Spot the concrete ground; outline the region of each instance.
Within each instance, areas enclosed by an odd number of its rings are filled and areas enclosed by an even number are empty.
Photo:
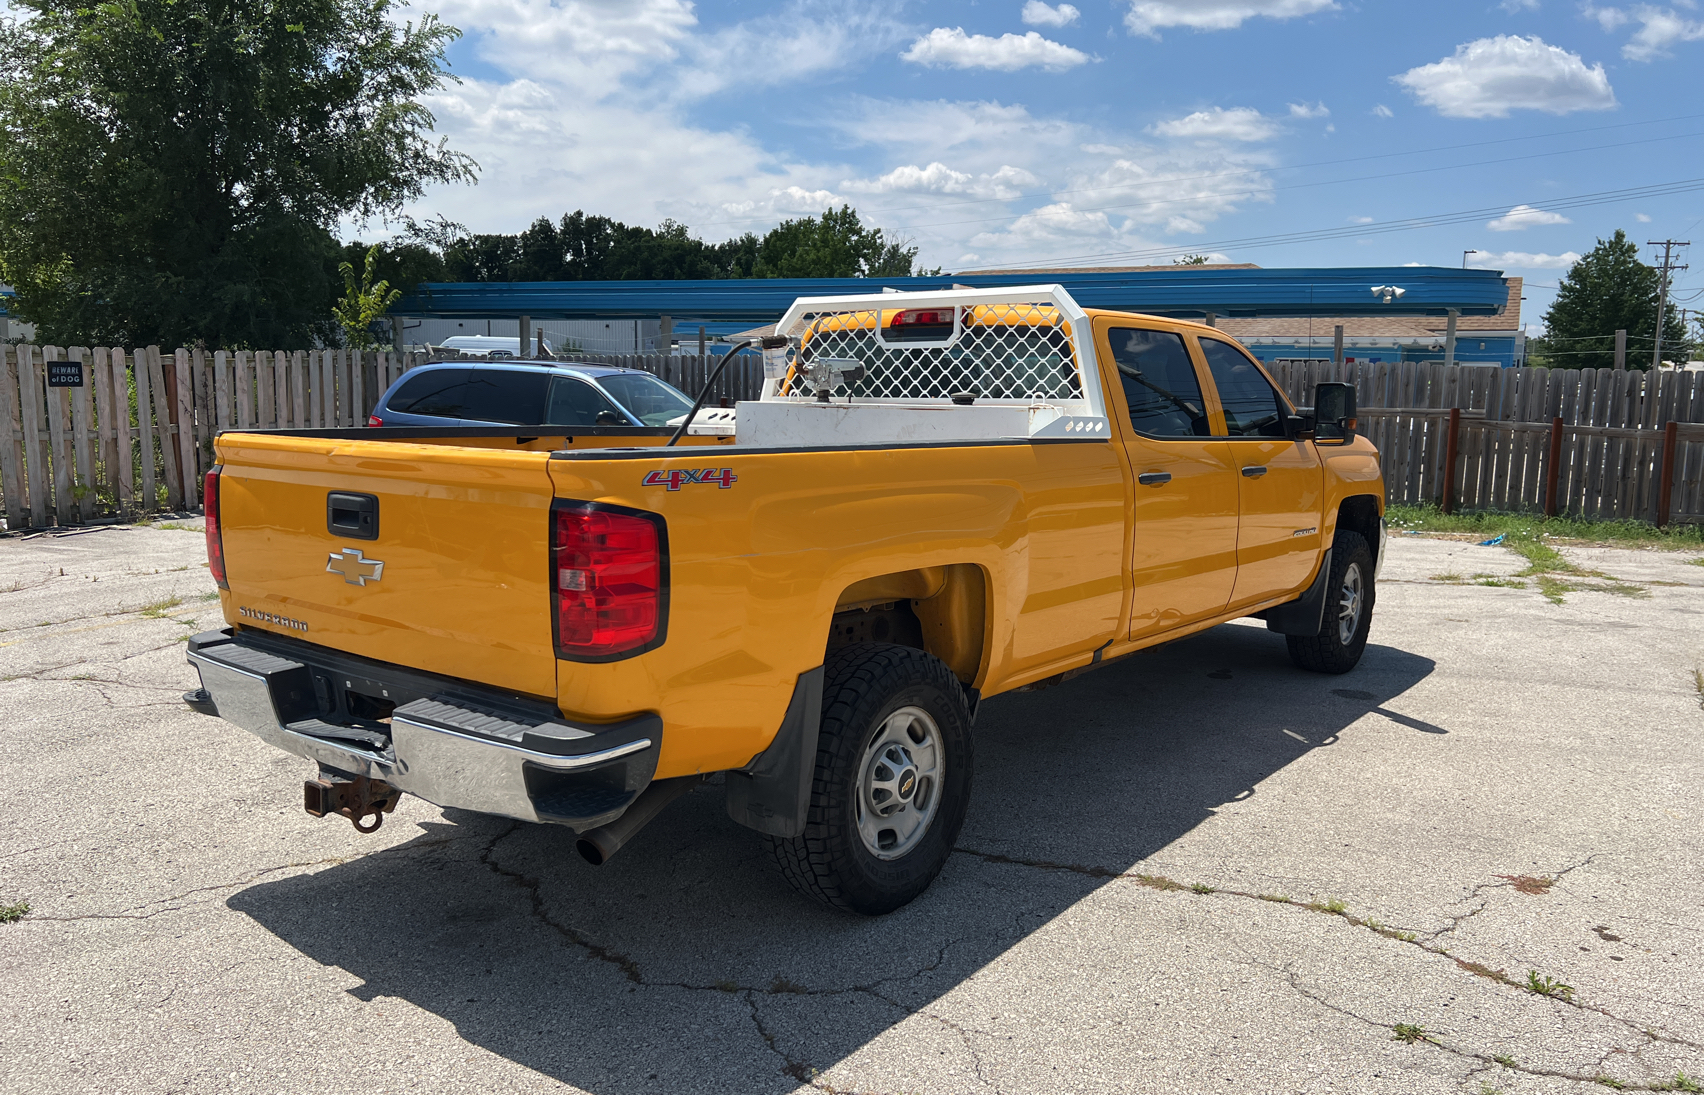
[[[958,852],[922,899],[881,920],[844,917],[801,900],[766,866],[757,836],[729,822],[714,784],[677,803],[604,869],[574,855],[571,833],[404,802],[376,836],[302,813],[299,787],[312,768],[178,702],[194,681],[181,639],[219,621],[196,532],[135,528],[0,541],[0,905],[28,901],[29,913],[0,929],[0,1087],[9,1092],[735,1092],[973,1093],[978,1092],[1573,1092],[1704,1078],[1704,708],[1704,569],[1682,555],[1591,548],[1581,564],[1623,579],[1615,592],[1568,592],[1558,605],[1530,586],[1479,585],[1525,565],[1502,548],[1408,536],[1393,538],[1365,661],[1344,678],[1293,670],[1280,637],[1233,624],[1046,691],[990,700],[979,719],[975,797]]]

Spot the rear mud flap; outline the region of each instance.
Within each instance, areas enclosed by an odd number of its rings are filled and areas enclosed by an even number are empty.
[[[782,724],[770,746],[741,771],[728,771],[726,778],[726,806],[731,819],[745,826],[776,837],[793,838],[803,833],[809,807],[819,731],[825,670],[820,666],[800,675]]]

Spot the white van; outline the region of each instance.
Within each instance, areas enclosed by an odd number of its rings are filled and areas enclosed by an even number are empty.
[[[519,337],[458,335],[446,339],[440,344],[441,348],[455,350],[466,355],[493,358],[516,358],[522,356]],[[545,352],[551,354],[555,352],[552,344],[547,337],[544,341]],[[536,347],[536,340],[528,340],[534,343],[527,348],[527,356],[531,356]]]

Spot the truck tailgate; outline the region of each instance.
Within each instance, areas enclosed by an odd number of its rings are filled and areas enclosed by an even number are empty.
[[[549,453],[230,433],[220,437],[220,520],[229,586],[228,619],[344,651],[530,695],[555,697],[556,671],[548,581],[549,511],[553,488],[546,468]],[[376,535],[366,539],[332,529],[327,499],[333,494],[370,497],[338,500],[376,507]]]

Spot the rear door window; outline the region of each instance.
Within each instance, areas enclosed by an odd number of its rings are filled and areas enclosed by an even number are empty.
[[[388,409],[400,413],[451,418],[462,418],[468,369],[437,369],[422,372],[404,381],[387,403]]]
[[[1285,437],[1284,421],[1288,408],[1272,385],[1250,359],[1233,345],[1216,339],[1200,337],[1199,341],[1226,417],[1226,435],[1233,437]]]
[[[1108,332],[1114,363],[1119,374],[1134,430],[1149,437],[1208,437],[1210,429],[1199,380],[1182,336],[1171,332],[1131,328],[1112,328]]]
[[[494,368],[477,368],[470,371],[464,394],[464,410],[460,418],[518,425],[539,425],[543,419],[550,375],[540,371]]]
[[[596,387],[577,379],[559,376],[552,379],[546,423],[550,425],[577,426],[596,426],[599,412],[607,412],[617,418],[617,424],[629,424],[627,419]]]

